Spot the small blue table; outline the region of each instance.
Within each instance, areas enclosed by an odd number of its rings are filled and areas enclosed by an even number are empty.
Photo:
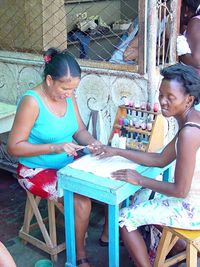
[[[82,171],[67,166],[58,171],[58,191],[64,191],[64,205],[65,221],[66,243],[66,260],[65,267],[76,267],[75,236],[74,211],[74,205],[73,194],[75,193],[86,196],[104,203],[108,204],[109,244],[109,267],[119,267],[119,227],[118,223],[119,211],[119,204],[135,193],[140,187],[122,181],[118,181],[107,178],[94,175],[94,174]],[[164,168],[147,167],[139,165],[136,170],[146,177],[154,178],[160,174],[163,173],[164,180],[170,181],[171,174],[171,165]]]

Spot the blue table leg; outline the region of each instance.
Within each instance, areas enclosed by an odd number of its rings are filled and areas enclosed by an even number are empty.
[[[118,222],[119,214],[119,209],[118,205],[108,205],[108,211],[109,235],[109,267],[119,267],[119,226]]]
[[[129,197],[125,199],[122,203],[122,208],[127,207],[129,207],[130,203],[130,198]]]
[[[171,174],[172,172],[172,167],[170,164],[169,168],[166,169],[163,173],[163,181],[167,181],[170,182],[172,178]]]
[[[65,267],[76,267],[76,260],[75,241],[75,232],[74,213],[74,193],[66,190],[64,190],[64,206],[65,221],[65,225],[66,245],[66,260]]]

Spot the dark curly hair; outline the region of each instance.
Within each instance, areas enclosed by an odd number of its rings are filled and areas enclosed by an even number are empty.
[[[198,10],[198,8],[200,4],[200,0],[183,0],[183,2],[185,5],[189,7],[193,14],[194,13],[196,15],[200,15],[200,7]]]
[[[72,55],[71,55],[67,52],[61,52],[58,50],[54,48],[49,48],[43,55],[45,63],[44,70],[44,77],[45,79],[47,75],[51,75],[54,80],[58,80],[63,77],[69,75],[73,77],[80,77],[81,75],[81,69],[78,63]]]
[[[194,103],[192,104],[196,105],[199,104],[200,100],[200,77],[195,68],[189,65],[185,65],[180,63],[173,65],[165,68],[161,70],[161,74],[165,80],[175,80],[180,83],[181,83],[184,89],[185,89],[185,93],[195,97]]]

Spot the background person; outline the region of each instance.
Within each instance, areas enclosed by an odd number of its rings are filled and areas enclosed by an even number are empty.
[[[180,62],[195,67],[200,75],[200,0],[183,0],[182,2],[181,17],[180,26],[181,24],[181,31],[182,35],[179,35],[177,39],[177,53],[179,57]],[[196,109],[200,110],[200,104],[196,106]]]
[[[181,25],[181,31],[182,35],[178,36],[177,41],[177,53],[181,62],[185,64],[190,65],[196,68],[199,74],[200,74],[200,0],[183,0],[182,5],[182,14],[180,23]]]
[[[138,45],[139,47],[138,38],[138,17],[136,17],[133,21],[129,28],[127,32],[122,36],[120,44],[116,47],[116,49],[110,59],[109,62],[113,63],[126,64],[137,64],[138,60]],[[158,39],[160,35],[160,39],[162,39],[162,35],[165,29],[166,32],[165,37],[166,41],[165,39],[166,44],[168,43],[169,35],[168,21],[169,19],[169,7],[168,9],[169,0],[163,0],[160,9],[161,7],[161,13],[159,18],[158,19],[158,24],[157,39]],[[166,15],[164,11],[164,10],[166,7]],[[162,43],[158,45],[162,46]]]
[[[44,55],[45,64],[44,69],[44,82],[31,90],[28,90],[22,97],[19,104],[13,126],[8,139],[8,152],[13,155],[19,158],[19,162],[17,170],[19,183],[23,188],[40,197],[57,201],[63,201],[58,197],[57,186],[57,170],[72,162],[77,153],[76,151],[89,144],[101,144],[99,141],[95,140],[85,127],[80,116],[74,93],[80,82],[81,75],[81,71],[80,67],[74,58],[70,54],[59,52],[58,50],[51,48]],[[75,219],[76,241],[77,265],[84,267],[89,266],[88,261],[86,257],[84,245],[85,234],[87,230],[91,208],[91,201],[86,197],[75,194]],[[73,138],[80,145],[72,143]]]
[[[142,202],[137,205],[133,205],[120,211],[119,222],[121,229],[121,234],[123,241],[136,265],[140,267],[151,267],[145,243],[137,228],[143,225],[164,225],[178,228],[195,230],[200,228],[200,129],[200,112],[194,109],[194,105],[198,104],[200,100],[200,78],[194,67],[181,64],[177,64],[162,70],[163,79],[160,87],[159,98],[162,113],[165,117],[169,117],[173,116],[177,121],[179,127],[179,131],[174,138],[165,148],[161,153],[149,153],[126,150],[104,146],[99,148],[98,153],[100,158],[117,155],[121,156],[140,164],[155,167],[165,167],[176,159],[173,182],[165,182],[152,179],[143,176],[136,171],[131,169],[118,170],[111,175],[115,179],[125,181],[135,185],[139,185],[159,193],[153,199]]]

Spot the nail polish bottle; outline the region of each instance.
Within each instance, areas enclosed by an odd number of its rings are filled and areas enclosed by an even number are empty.
[[[143,120],[141,124],[142,131],[143,130],[145,130],[147,126],[146,122]]]
[[[153,122],[149,121],[147,123],[147,130],[150,131],[152,130],[152,123]]]
[[[140,109],[141,108],[143,110],[147,109],[146,108],[146,102],[145,101],[141,101]]]
[[[155,102],[153,108],[154,113],[155,112],[158,112],[159,108],[159,103]]]
[[[119,129],[116,129],[115,128],[113,137],[111,141],[111,146],[114,147],[119,147]]]
[[[129,105],[129,98],[125,97],[124,99],[124,103],[127,108]]]
[[[119,120],[119,125],[122,126],[123,126],[124,122],[124,118],[122,117],[120,117]]]
[[[148,100],[146,107],[147,111],[151,111],[151,104]]]
[[[140,108],[140,104],[139,100],[136,100],[135,103],[135,108],[138,109]]]
[[[119,138],[119,148],[124,149],[126,149],[126,145],[127,137],[126,138],[127,131],[123,126],[121,129],[121,136]]]

